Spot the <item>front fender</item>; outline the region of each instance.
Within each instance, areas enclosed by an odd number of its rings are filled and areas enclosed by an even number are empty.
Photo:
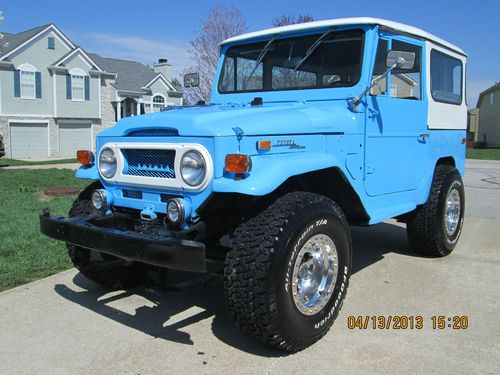
[[[75,177],[79,179],[90,179],[95,180],[99,178],[99,175],[96,164],[95,164],[91,166],[90,167],[82,165],[76,170]]]
[[[250,195],[261,196],[271,193],[290,177],[314,171],[337,166],[343,170],[337,158],[330,154],[324,153],[288,153],[284,154],[261,155],[252,157],[252,169],[247,177],[243,179],[237,180],[225,177],[221,177],[214,180],[213,187],[213,192],[230,193],[238,193]]]

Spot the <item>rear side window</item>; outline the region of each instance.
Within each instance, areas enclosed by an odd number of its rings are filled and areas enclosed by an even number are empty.
[[[431,50],[431,93],[434,100],[440,102],[459,105],[462,103],[463,73],[463,66],[460,60],[452,57],[436,50]]]

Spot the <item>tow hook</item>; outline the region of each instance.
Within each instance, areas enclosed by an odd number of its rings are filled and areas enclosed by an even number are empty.
[[[141,219],[147,221],[152,221],[156,219],[157,217],[156,213],[154,211],[154,206],[150,204],[147,204],[141,212],[140,215]]]

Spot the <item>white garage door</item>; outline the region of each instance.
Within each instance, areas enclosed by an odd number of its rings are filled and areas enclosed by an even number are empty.
[[[11,152],[12,158],[46,158],[49,156],[48,139],[48,128],[46,123],[10,123],[10,132]]]
[[[76,157],[76,150],[91,150],[92,145],[91,132],[91,124],[59,124],[59,156],[64,157]]]

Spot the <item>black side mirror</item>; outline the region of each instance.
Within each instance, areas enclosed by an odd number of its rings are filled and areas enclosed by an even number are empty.
[[[184,82],[184,87],[188,88],[192,87],[196,87],[199,86],[200,81],[199,80],[199,73],[187,73],[189,74],[185,74],[183,78]]]

